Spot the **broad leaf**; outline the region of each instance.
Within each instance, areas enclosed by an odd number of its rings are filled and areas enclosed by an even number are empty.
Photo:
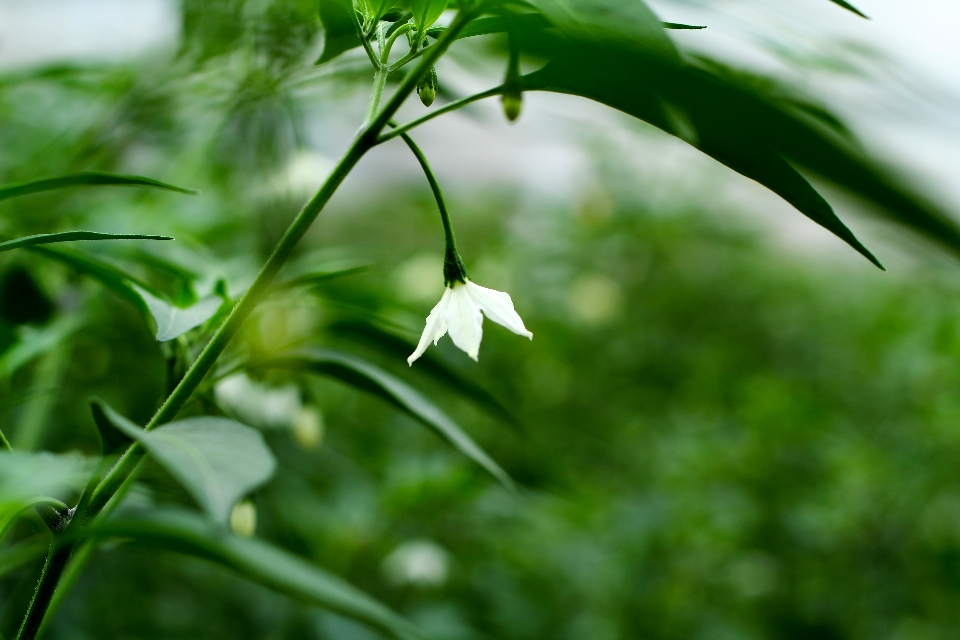
[[[579,35],[584,29],[562,30],[561,37],[542,29],[522,32],[522,43],[528,51],[551,60],[544,68],[524,78],[524,88],[572,94],[590,98],[629,114],[681,138],[731,168],[771,189],[812,219],[837,235],[874,263],[880,264],[835,214],[832,208],[793,166],[801,166],[865,198],[905,224],[960,252],[960,229],[950,217],[899,184],[867,158],[855,143],[813,112],[756,79],[712,66],[698,66],[632,47],[599,43]],[[678,127],[677,113],[688,126]]]
[[[31,453],[19,451],[0,451],[0,539],[19,514],[31,506],[43,502],[43,497],[66,498],[69,492],[82,488],[90,472],[90,463],[79,455],[57,455],[49,453]]]
[[[410,3],[413,14],[414,21],[419,32],[424,32],[436,22],[446,9],[448,4],[447,0],[411,0]]]
[[[49,544],[45,540],[41,541],[34,539],[29,539],[17,544],[0,549],[0,579],[10,573],[19,569],[23,566],[41,559],[45,555],[49,548]]]
[[[150,431],[145,431],[99,401],[99,411],[119,431],[144,445],[153,457],[175,477],[216,521],[223,523],[228,521],[231,509],[238,500],[271,478],[275,470],[276,462],[259,431],[230,419],[215,417],[196,417],[166,424]]]
[[[324,49],[316,64],[320,64],[330,61],[344,52],[353,48],[361,46],[361,42],[357,33],[355,12],[352,0],[319,0],[319,13],[324,32]]]
[[[214,296],[206,298],[187,308],[181,308],[173,305],[153,295],[144,289],[134,286],[146,306],[156,325],[156,339],[160,342],[170,341],[203,324],[215,315],[224,302],[221,298]]]
[[[456,423],[410,385],[376,366],[349,354],[331,350],[308,350],[257,363],[256,368],[271,368],[276,367],[310,371],[330,376],[348,384],[376,395],[396,406],[436,432],[462,453],[485,469],[507,487],[513,489],[515,485],[508,475]]]
[[[100,537],[117,537],[140,544],[195,556],[224,566],[252,581],[289,596],[316,606],[320,606],[370,625],[400,640],[422,640],[423,636],[407,621],[384,605],[338,577],[310,564],[305,560],[259,540],[239,537],[190,513],[179,511],[162,511],[115,519],[96,525],[88,534]]]
[[[0,242],[0,253],[18,248],[63,242],[97,240],[173,240],[174,238],[167,236],[144,235],[138,234],[113,234],[85,231],[70,231],[55,233],[33,235],[3,242]]]
[[[0,187],[0,201],[11,198],[35,193],[77,186],[125,186],[144,187],[175,191],[186,194],[197,195],[198,191],[187,189],[141,176],[113,174],[100,172],[83,172],[74,174],[18,183]]]

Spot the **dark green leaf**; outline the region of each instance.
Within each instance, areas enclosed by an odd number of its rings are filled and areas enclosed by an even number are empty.
[[[304,272],[294,275],[275,285],[273,289],[287,289],[301,287],[309,287],[311,288],[338,278],[356,274],[369,270],[370,265],[348,265],[350,266],[334,267]]]
[[[77,271],[93,278],[115,293],[133,303],[144,312],[148,311],[142,298],[131,282],[144,289],[149,288],[146,284],[137,280],[118,267],[107,262],[86,254],[57,247],[47,247],[37,246],[30,249],[35,252],[60,262]]]
[[[707,28],[706,26],[694,25],[690,25],[679,23],[665,22],[663,24],[664,28],[672,30],[702,30]]]
[[[133,439],[115,426],[113,421],[107,417],[102,401],[96,400],[90,403],[92,416],[101,439],[102,451],[103,455],[108,455],[116,452],[132,443]]]
[[[259,368],[285,368],[310,371],[330,376],[357,388],[367,391],[388,401],[435,431],[462,453],[485,469],[507,487],[512,489],[515,485],[508,475],[450,418],[412,387],[398,378],[375,366],[352,355],[336,351],[324,350],[306,350],[255,364]]]
[[[34,453],[19,451],[0,451],[0,539],[20,513],[29,507],[42,501],[38,496],[65,497],[63,493],[82,488],[90,472],[90,462],[78,455],[59,455],[48,453]]]
[[[8,185],[0,188],[0,201],[24,195],[76,186],[134,186],[147,187],[174,191],[187,194],[196,195],[198,191],[183,188],[145,177],[97,172],[84,172],[76,174],[55,177]]]
[[[576,32],[564,33],[562,40],[545,31],[529,31],[521,34],[526,49],[552,60],[542,69],[524,78],[524,89],[552,91],[584,96],[627,113],[686,140],[705,153],[776,192],[806,215],[830,230],[879,266],[877,261],[838,218],[830,206],[793,166],[800,166],[859,195],[907,225],[960,252],[960,230],[949,216],[901,185],[873,163],[851,139],[814,112],[753,78],[712,68],[699,67],[639,49],[597,44],[596,40],[577,39]],[[687,131],[677,129],[677,112],[690,125]]]
[[[70,231],[64,232],[28,236],[0,243],[0,253],[18,248],[63,242],[97,240],[173,240],[173,237],[163,236],[132,234],[113,234],[85,231]]]
[[[400,640],[419,640],[423,637],[410,623],[384,605],[338,577],[310,564],[305,560],[259,540],[236,536],[195,515],[179,511],[163,511],[134,517],[129,516],[104,522],[90,531],[90,535],[130,539],[136,543],[196,556],[229,568],[246,578],[281,593],[313,605],[323,607],[373,626]]]
[[[515,416],[509,411],[487,391],[428,352],[418,360],[417,371],[426,374],[461,395],[500,420],[515,427],[519,425]],[[374,346],[386,355],[395,356],[402,362],[414,350],[417,345],[371,323],[362,321],[341,321],[331,325],[326,329],[336,335],[356,339],[363,343]]]
[[[102,416],[125,435],[142,443],[156,460],[168,470],[215,520],[222,523],[227,522],[232,508],[238,500],[271,478],[277,463],[259,431],[230,419],[215,417],[199,417],[168,423],[150,431],[145,431],[101,402],[97,402]]]
[[[30,539],[0,550],[0,578],[30,563],[41,559],[47,552],[49,545],[46,541],[38,541],[34,539]]]
[[[869,17],[856,8],[843,0],[829,0],[832,2],[864,18],[868,18]]]
[[[319,13],[324,32],[324,49],[316,64],[320,64],[330,61],[344,52],[361,45],[355,24],[356,18],[352,0],[319,0]]]

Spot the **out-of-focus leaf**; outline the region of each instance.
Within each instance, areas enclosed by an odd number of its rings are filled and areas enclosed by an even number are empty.
[[[215,417],[199,417],[168,423],[150,431],[145,431],[101,402],[97,402],[102,416],[125,435],[142,443],[156,460],[166,468],[217,522],[227,523],[232,508],[238,500],[271,478],[277,463],[259,431],[230,419]]]
[[[0,356],[0,376],[9,377],[25,365],[52,349],[74,333],[83,324],[77,316],[66,316],[45,327],[25,332],[19,341]]]
[[[664,22],[663,25],[665,29],[674,30],[702,30],[708,28],[703,25],[689,25],[680,23]]]
[[[832,2],[864,18],[869,18],[867,16],[855,7],[847,2],[843,0],[829,0]]]
[[[138,306],[142,310],[147,311],[144,301],[131,282],[143,289],[149,288],[146,284],[129,275],[119,268],[105,261],[83,253],[58,247],[49,247],[37,246],[30,249],[35,252],[58,261],[79,272],[95,279],[110,290]]]
[[[65,492],[82,488],[90,472],[91,464],[80,455],[58,455],[44,452],[34,453],[19,451],[0,451],[0,539],[20,513],[32,505],[41,501],[41,497],[65,497]]]
[[[56,233],[32,235],[0,243],[0,253],[18,248],[63,242],[97,240],[173,240],[174,238],[167,236],[144,235],[138,234],[113,234],[85,231],[70,231]]]
[[[316,64],[320,64],[330,61],[346,51],[361,45],[355,24],[356,20],[352,0],[319,0],[319,13],[324,32],[324,49]]]
[[[370,625],[400,640],[422,640],[422,636],[413,625],[381,603],[340,578],[310,564],[305,560],[257,539],[240,537],[193,514],[181,511],[156,511],[149,514],[119,518],[99,524],[89,531],[90,535],[101,537],[116,537],[131,540],[135,543],[196,556],[229,568],[246,578],[276,591],[310,604],[328,609]]]
[[[117,451],[133,442],[133,439],[123,431],[118,428],[110,418],[108,418],[104,409],[104,404],[100,401],[94,401],[90,403],[92,416],[101,439],[102,451],[103,455],[108,455]]]
[[[591,0],[587,2],[575,0],[530,0],[530,4],[537,8],[551,24],[559,29],[564,37],[580,42],[592,42],[599,45],[615,47],[679,61],[679,53],[665,32],[663,22],[640,0]]]
[[[39,541],[31,539],[0,550],[0,578],[14,571],[31,562],[38,560],[43,557],[49,548],[49,544],[45,541]]]
[[[447,0],[411,0],[410,3],[414,20],[418,30],[422,32],[432,26],[447,8]]]
[[[195,195],[199,192],[140,176],[114,174],[98,172],[84,172],[74,174],[18,183],[0,187],[0,201],[15,197],[41,192],[76,186],[133,186],[153,188],[175,191],[181,193]]]
[[[418,360],[418,371],[424,373],[458,393],[495,417],[513,426],[519,426],[516,417],[488,392],[479,385],[448,366],[428,352]],[[359,338],[363,343],[375,345],[384,354],[398,357],[401,362],[415,349],[416,344],[404,339],[369,322],[357,321],[341,321],[331,325],[326,329],[336,335],[351,338]]]
[[[160,343],[172,340],[201,325],[213,317],[223,304],[223,300],[215,296],[208,297],[187,308],[181,308],[173,305],[153,295],[144,289],[134,286],[156,324],[156,338]]]
[[[771,189],[813,220],[835,233],[876,265],[880,264],[835,214],[832,208],[794,167],[795,163],[872,202],[901,222],[960,252],[960,229],[949,216],[899,184],[862,153],[851,140],[778,93],[750,78],[676,60],[635,47],[620,46],[616,38],[604,43],[580,35],[581,29],[563,29],[560,38],[546,29],[521,33],[523,46],[532,52],[550,59],[548,65],[524,78],[524,89],[574,94],[595,100],[629,114],[681,138],[731,168]],[[690,129],[680,132],[671,113],[682,113]]]
[[[363,265],[353,265],[310,271],[294,275],[275,285],[272,289],[279,290],[301,287],[307,287],[311,288],[316,286],[338,278],[361,273],[368,270],[370,266],[365,264]]]
[[[507,487],[513,489],[515,485],[510,476],[450,418],[411,386],[391,374],[368,362],[346,353],[324,349],[302,351],[257,363],[256,368],[284,368],[310,371],[330,376],[357,388],[367,391],[391,403],[436,432],[462,453],[482,467]]]

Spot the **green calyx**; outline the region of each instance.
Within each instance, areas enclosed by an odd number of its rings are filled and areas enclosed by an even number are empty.
[[[468,278],[468,273],[458,252],[455,246],[448,244],[445,252],[444,265],[443,269],[445,286],[450,287],[457,283],[465,283]]]

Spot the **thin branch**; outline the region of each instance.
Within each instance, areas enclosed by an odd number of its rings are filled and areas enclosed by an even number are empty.
[[[491,97],[502,94],[506,87],[502,85],[483,92],[452,102],[421,117],[403,125],[399,126],[395,129],[380,136],[377,141],[377,145],[400,136],[417,127],[435,118],[450,112],[457,110],[474,102]]]

